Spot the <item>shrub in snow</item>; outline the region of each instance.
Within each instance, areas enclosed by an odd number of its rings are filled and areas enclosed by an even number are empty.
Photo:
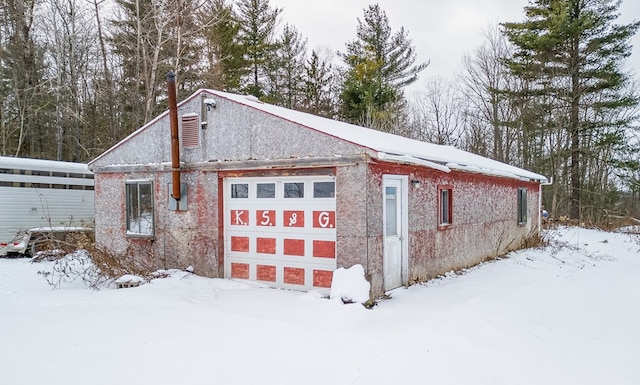
[[[47,281],[52,287],[57,289],[63,284],[69,284],[75,282],[81,282],[88,287],[97,288],[106,282],[105,278],[98,268],[93,263],[86,250],[78,250],[63,257],[59,258],[52,263],[50,271],[39,271],[38,273],[44,276]]]
[[[39,271],[38,273],[44,276],[48,283],[55,289],[59,288],[63,284],[75,282],[82,282],[87,288],[98,289],[111,284],[118,279],[135,276],[144,281],[154,278],[153,274],[135,259],[116,255],[96,248],[94,244],[88,244],[86,249],[80,249],[66,254],[53,262],[50,271]],[[42,262],[48,260],[47,258],[33,258],[31,262]],[[137,282],[136,286],[142,282]]]
[[[48,283],[55,288],[59,288],[61,284],[77,281],[83,282],[86,287],[97,289],[114,282],[118,278],[127,275],[133,275],[141,277],[147,281],[153,278],[152,271],[141,261],[149,258],[134,258],[129,256],[134,253],[128,249],[126,253],[117,255],[97,247],[94,240],[89,234],[81,233],[69,242],[62,243],[65,247],[64,249],[38,253],[37,257],[32,258],[32,262],[41,262],[54,259],[49,256],[54,255],[57,260],[52,266],[52,271],[39,271],[46,279]]]
[[[368,301],[370,296],[370,284],[365,278],[363,265],[358,264],[348,268],[340,268],[333,272],[333,276],[330,295],[330,299],[340,299],[345,303],[364,303]]]

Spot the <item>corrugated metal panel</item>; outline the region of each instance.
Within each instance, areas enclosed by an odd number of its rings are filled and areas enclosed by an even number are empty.
[[[57,227],[93,225],[94,215],[94,182],[93,175],[84,164],[33,159],[5,157],[0,157],[0,247],[13,240],[17,232],[30,228],[45,227]]]
[[[75,226],[92,225],[94,216],[94,192],[89,190],[39,189],[33,188],[0,187],[0,243],[11,241],[19,230],[37,227],[56,226]]]

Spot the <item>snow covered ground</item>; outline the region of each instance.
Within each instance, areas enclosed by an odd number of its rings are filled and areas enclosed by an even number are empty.
[[[512,253],[508,258],[481,265],[466,272],[392,292],[392,298],[369,310],[358,304],[343,305],[341,300],[327,300],[319,292],[305,293],[262,288],[252,283],[199,277],[186,272],[174,272],[170,278],[158,279],[137,288],[88,290],[79,282],[68,283],[53,291],[38,271],[51,269],[51,262],[32,264],[27,260],[0,260],[0,384],[30,384],[393,384],[640,384],[640,241],[637,236],[573,228],[550,231],[551,246]]]

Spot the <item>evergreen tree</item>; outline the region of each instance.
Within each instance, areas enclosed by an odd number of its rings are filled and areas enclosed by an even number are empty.
[[[240,28],[239,34],[241,44],[243,48],[244,58],[248,63],[249,69],[249,75],[244,78],[242,87],[246,93],[259,97],[264,96],[267,88],[266,82],[267,70],[270,61],[275,56],[278,46],[274,36],[279,15],[283,9],[270,7],[269,0],[239,0],[237,4],[238,11],[237,15]]]
[[[297,109],[301,106],[302,92],[302,82],[306,57],[306,39],[303,39],[295,27],[287,24],[284,27],[281,35],[277,42],[277,49],[275,57],[267,63],[268,73],[268,96],[265,101],[292,109]]]
[[[202,64],[204,56],[205,34],[209,26],[216,24],[219,20],[219,14],[207,12],[204,7],[207,3],[203,3],[202,0],[176,0],[166,9],[168,20],[168,28],[166,41],[162,43],[167,53],[168,61],[172,71],[177,75],[177,91],[179,100],[186,97],[196,90],[205,86],[203,78],[206,68]],[[160,87],[162,97],[166,98],[165,92],[166,72],[163,72],[161,78],[162,87]],[[166,107],[166,103],[160,103],[162,112]]]
[[[310,58],[306,61],[303,82],[303,98],[301,108],[304,111],[330,118],[334,118],[335,114],[334,102],[335,82],[336,77],[333,72],[332,67],[329,60],[321,59],[317,51],[313,50]]]
[[[416,60],[416,53],[407,32],[402,28],[393,34],[386,14],[377,3],[368,7],[364,12],[364,21],[358,19],[357,38],[346,44],[346,53],[341,54],[347,67],[344,75],[343,88],[341,95],[343,117],[351,122],[360,123],[368,116],[375,116],[384,115],[386,110],[394,105],[399,105],[403,98],[403,89],[417,80],[419,73],[427,67],[428,63],[415,64]]]
[[[209,12],[218,16],[218,22],[212,24],[206,31],[207,47],[206,51],[209,64],[209,71],[205,74],[207,86],[217,89],[232,92],[240,92],[241,88],[241,79],[249,73],[248,63],[245,59],[243,50],[244,48],[239,39],[240,25],[234,10],[232,4],[228,4],[226,0],[212,0]]]
[[[347,72],[344,78],[340,96],[342,104],[341,109],[341,114],[343,118],[352,123],[366,125],[364,121],[376,120],[382,117],[389,108],[392,103],[399,98],[398,92],[394,89],[380,77],[380,69],[383,65],[381,61],[375,59],[373,52],[368,52],[358,57],[353,56],[346,59],[351,68]]]
[[[525,8],[525,22],[503,23],[504,32],[516,48],[514,53],[506,62],[513,74],[521,78],[527,85],[526,90],[520,94],[522,114],[527,119],[521,121],[522,129],[527,130],[531,126],[544,127],[545,123],[540,120],[540,110],[530,110],[528,106],[539,106],[541,98],[545,98],[544,104],[550,103],[545,109],[553,114],[554,120],[563,122],[569,145],[569,161],[570,217],[580,218],[584,183],[589,174],[588,163],[600,146],[613,147],[625,136],[619,136],[629,124],[629,118],[621,113],[637,104],[637,100],[626,93],[623,88],[628,77],[622,70],[623,60],[631,54],[630,40],[640,25],[637,21],[626,26],[613,23],[618,16],[619,0],[534,0]]]

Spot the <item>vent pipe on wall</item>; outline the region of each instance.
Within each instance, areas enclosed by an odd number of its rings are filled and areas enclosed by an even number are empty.
[[[172,72],[167,73],[167,81],[168,99],[171,134],[172,180],[172,190],[171,195],[175,200],[179,201],[181,198],[180,165],[179,143],[178,128],[178,122],[177,101],[175,79],[176,75]]]

